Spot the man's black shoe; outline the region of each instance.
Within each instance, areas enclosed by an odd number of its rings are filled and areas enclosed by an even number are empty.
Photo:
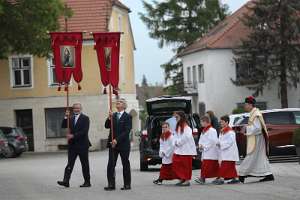
[[[57,184],[61,186],[67,187],[68,189],[69,185],[69,182],[59,181],[57,181]]]
[[[245,180],[245,176],[239,176],[239,181],[244,184]]]
[[[131,190],[131,187],[129,186],[125,186],[120,189],[122,190]]]
[[[107,191],[111,191],[115,190],[115,187],[111,186],[104,187],[104,190]]]
[[[91,187],[91,186],[90,182],[83,182],[85,183],[79,186],[81,187]]]
[[[258,181],[261,182],[274,181],[274,177],[272,173],[271,175],[268,175],[264,178]]]

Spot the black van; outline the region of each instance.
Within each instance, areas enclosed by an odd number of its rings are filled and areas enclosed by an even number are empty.
[[[193,134],[196,144],[198,144],[199,136],[199,127],[200,127],[198,114],[192,115],[192,105],[190,97],[168,96],[163,96],[159,97],[153,98],[146,100],[148,116],[146,120],[144,129],[140,133],[140,143],[139,147],[140,151],[140,171],[147,171],[149,165],[161,164],[161,159],[159,156],[159,139],[162,131],[161,128],[161,124],[168,119],[171,118],[174,111],[184,111],[186,114],[188,119],[189,125],[193,130]],[[198,155],[194,157],[193,164],[194,168],[200,168],[201,156],[200,152],[198,152]]]

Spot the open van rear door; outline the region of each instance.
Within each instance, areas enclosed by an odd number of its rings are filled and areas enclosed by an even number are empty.
[[[167,96],[164,96],[160,97],[153,98],[146,100],[147,110],[149,116],[154,115],[173,115],[171,114],[175,111],[182,111],[186,113],[187,114],[191,114],[191,98],[189,97],[177,97]]]

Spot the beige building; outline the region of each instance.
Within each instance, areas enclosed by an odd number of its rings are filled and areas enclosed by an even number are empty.
[[[28,137],[29,141],[30,150],[38,152],[56,151],[66,146],[65,132],[59,127],[65,111],[66,103],[66,93],[63,91],[57,91],[57,84],[55,80],[54,67],[51,57],[49,59],[37,57],[29,54],[17,55],[12,54],[8,59],[0,60],[0,126],[19,126],[23,128]],[[101,0],[97,1],[89,0],[65,0],[69,7],[73,9],[73,16],[68,21],[68,31],[80,31],[95,32],[118,31],[123,32],[121,39],[120,62],[120,96],[126,98],[128,102],[128,112],[133,116],[133,133],[139,130],[138,102],[136,99],[136,92],[134,76],[134,55],[135,45],[129,17],[130,10],[124,5],[116,0]],[[82,54],[83,82],[81,82],[82,90],[78,92],[76,81],[71,81],[70,92],[70,103],[81,102],[83,106],[83,112],[89,116],[91,121],[89,134],[92,145],[92,149],[101,149],[107,138],[108,132],[103,126],[108,112],[108,96],[102,94],[102,87],[98,63],[96,53],[94,49],[94,42],[90,35],[86,33],[83,45]],[[61,20],[61,27],[64,27],[63,20]]]

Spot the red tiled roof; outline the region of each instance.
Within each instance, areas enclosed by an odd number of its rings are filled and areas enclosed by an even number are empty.
[[[221,22],[207,33],[205,36],[198,39],[190,45],[186,47],[183,51],[178,54],[179,57],[195,52],[200,51],[206,49],[221,49],[232,48],[236,47],[241,43],[241,39],[245,39],[251,31],[242,23],[241,19],[245,14],[249,15],[251,11],[247,8],[252,5],[252,1],[250,1],[244,5],[239,9],[231,15],[227,17]]]
[[[131,10],[125,5],[118,0],[113,0],[113,5],[115,5],[128,11],[129,12],[131,12]]]
[[[108,31],[108,25],[112,10],[112,6],[118,6],[121,8],[125,9],[130,12],[129,8],[117,0],[64,0],[68,7],[72,9],[73,13],[72,17],[68,19],[67,23],[68,27],[68,31],[77,32],[81,32],[85,31],[90,32],[104,32]],[[59,19],[61,31],[64,31],[65,27],[65,21],[63,17]],[[93,37],[86,33],[85,38],[90,38]]]

